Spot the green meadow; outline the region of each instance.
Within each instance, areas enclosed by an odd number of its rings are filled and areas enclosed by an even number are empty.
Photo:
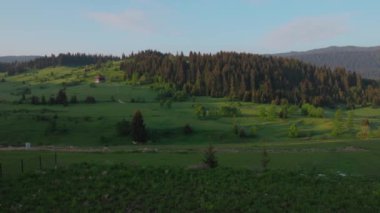
[[[217,212],[224,211],[308,211],[312,209],[317,212],[355,211],[359,210],[378,211],[380,164],[380,110],[372,107],[358,107],[350,111],[341,105],[336,108],[313,108],[319,115],[313,115],[304,106],[264,104],[234,101],[227,98],[193,97],[165,100],[159,89],[168,85],[155,83],[145,84],[135,80],[125,81],[123,73],[118,70],[119,62],[109,62],[99,66],[73,67],[52,67],[12,76],[0,76],[5,79],[0,84],[0,207],[16,212],[45,211],[64,211],[68,208],[74,211],[113,211],[121,209],[140,212],[176,209],[183,211]],[[123,120],[132,121],[134,114],[140,110],[149,136],[147,142],[143,144],[134,142],[131,136],[121,136],[116,125]],[[202,162],[205,158],[205,151],[211,144],[214,148],[218,169],[202,169]],[[49,99],[56,99],[57,95],[64,87],[69,105],[49,104]],[[94,83],[95,77],[101,74],[107,77],[106,82]],[[32,97],[45,98],[46,103],[32,104]],[[87,97],[93,97],[97,103],[86,103]],[[31,143],[31,149],[25,149],[25,143]],[[69,102],[75,95],[76,103]],[[286,116],[280,117],[285,108]]]
[[[173,101],[168,107],[157,99],[158,92],[149,85],[141,85],[121,80],[123,74],[118,70],[119,62],[110,62],[98,67],[93,66],[81,67],[56,67],[37,70],[14,76],[5,76],[5,82],[0,83],[0,145],[2,149],[0,159],[4,169],[16,175],[19,170],[19,160],[36,159],[40,155],[44,156],[53,154],[44,150],[48,147],[57,149],[61,165],[84,162],[92,162],[102,164],[122,163],[148,165],[171,165],[185,167],[200,162],[203,150],[210,145],[215,146],[221,166],[237,168],[259,168],[263,149],[268,150],[270,158],[270,168],[291,170],[309,168],[358,174],[378,175],[380,143],[379,136],[380,110],[369,107],[353,109],[352,129],[346,130],[349,111],[343,108],[341,122],[343,132],[336,137],[331,134],[334,124],[334,115],[337,109],[324,108],[324,118],[314,118],[302,114],[299,106],[289,106],[288,118],[270,117],[263,117],[261,111],[273,108],[277,114],[281,110],[281,106],[232,101],[226,98],[190,97],[185,101]],[[134,145],[130,137],[119,136],[116,130],[116,124],[123,119],[130,120],[137,109],[141,111],[150,137],[146,144]],[[75,95],[80,103],[65,105],[33,105],[29,103],[19,103],[23,91],[27,90],[26,97],[36,96],[55,97],[58,91],[65,87],[68,98]],[[199,104],[211,111],[216,111],[222,107],[231,106],[238,109],[241,113],[235,116],[212,116],[200,119],[195,112]],[[371,122],[367,137],[359,137],[358,133],[362,127],[362,122],[367,119]],[[235,125],[253,132],[242,137],[234,133]],[[94,77],[102,72],[107,78],[106,83],[94,84]],[[298,127],[298,137],[289,137],[289,127],[294,124]],[[87,104],[82,101],[88,96],[93,96],[96,100],[96,104]],[[25,151],[19,150],[26,143],[32,143],[32,150]],[[56,132],[49,132],[51,118],[55,120]],[[192,130],[192,134],[186,134],[183,129],[188,124]],[[30,168],[37,167],[31,164]]]

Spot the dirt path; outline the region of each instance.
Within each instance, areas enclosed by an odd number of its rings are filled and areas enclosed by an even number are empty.
[[[14,147],[10,146],[8,147],[0,147],[0,151],[40,151],[63,152],[71,152],[94,153],[108,153],[119,152],[142,153],[192,153],[203,152],[204,149],[200,148],[193,148],[181,149],[180,147],[177,149],[161,149],[150,147],[130,147],[126,148],[116,147],[84,147],[64,146],[60,147],[50,146],[39,146],[28,149],[24,147]],[[365,152],[369,150],[358,147],[352,146],[348,146],[341,148],[333,148],[329,149],[315,148],[289,149],[266,149],[270,153],[306,153],[329,152]],[[248,152],[259,153],[264,150],[261,148],[216,148],[216,151],[222,153],[244,153]]]

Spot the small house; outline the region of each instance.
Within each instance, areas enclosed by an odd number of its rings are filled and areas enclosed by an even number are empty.
[[[95,78],[95,83],[104,83],[106,80],[105,76],[99,74],[99,76],[98,74]]]

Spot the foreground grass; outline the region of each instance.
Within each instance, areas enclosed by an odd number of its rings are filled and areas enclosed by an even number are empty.
[[[375,212],[380,210],[380,180],[364,177],[341,176],[330,174],[322,175],[311,172],[281,172],[281,171],[262,173],[249,170],[237,170],[222,168],[211,170],[188,170],[170,167],[143,167],[119,165],[109,166],[98,166],[86,164],[72,166],[31,174],[20,178],[0,181],[0,205],[3,210],[20,212],[49,211],[57,212],[66,211],[81,211],[102,212],[107,211],[142,212],[164,212],[168,211],[179,212],[189,211],[202,212],[243,212],[262,211],[282,212],[286,211],[309,212],[345,212],[349,211],[366,212]]]

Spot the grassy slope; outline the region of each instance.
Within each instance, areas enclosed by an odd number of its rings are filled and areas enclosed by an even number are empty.
[[[58,67],[41,70],[7,78],[5,83],[0,83],[0,100],[6,101],[0,104],[0,145],[20,145],[30,141],[33,146],[44,145],[70,145],[84,147],[122,145],[110,149],[121,150],[141,149],[132,145],[130,139],[117,136],[115,130],[115,124],[123,118],[131,118],[136,109],[140,109],[143,113],[148,128],[158,134],[148,146],[160,150],[155,154],[134,154],[125,156],[119,153],[103,154],[62,153],[63,159],[74,159],[73,162],[93,161],[100,163],[105,161],[130,163],[135,161],[144,165],[174,165],[186,166],[200,160],[200,152],[207,144],[216,144],[221,151],[220,156],[223,165],[235,167],[251,168],[259,165],[260,152],[264,146],[276,153],[270,154],[274,161],[270,164],[275,168],[302,168],[314,166],[318,168],[337,170],[357,174],[379,174],[376,169],[379,156],[378,130],[380,111],[376,109],[364,108],[355,110],[355,126],[357,131],[362,119],[369,118],[371,122],[373,139],[368,141],[356,139],[355,131],[339,137],[330,136],[334,111],[326,108],[326,118],[309,118],[301,116],[300,112],[294,112],[288,120],[275,119],[271,121],[258,117],[259,107],[266,106],[243,102],[239,108],[243,111],[243,117],[233,118],[222,118],[215,120],[198,120],[194,114],[194,105],[200,103],[210,108],[217,108],[231,103],[224,99],[198,97],[193,101],[174,103],[172,109],[162,108],[155,100],[156,93],[147,87],[126,85],[123,81],[90,86],[95,75],[101,72],[106,73],[107,79],[123,75],[117,70],[118,62],[98,68],[89,66],[85,77],[83,77],[85,68]],[[20,100],[20,96],[14,95],[20,88],[31,87],[32,95],[45,96],[55,95],[65,81],[67,83],[82,80],[81,84],[67,87],[68,96],[77,95],[80,101],[89,95],[93,96],[100,102],[94,105],[79,104],[67,107],[59,106],[37,106],[12,104],[12,101]],[[3,152],[0,159],[3,164],[10,168],[18,168],[19,158],[36,158],[39,153],[13,152]],[[57,125],[68,130],[67,134],[44,134],[49,124],[45,121],[35,121],[37,115],[50,116],[58,115]],[[231,132],[233,122],[246,126],[256,126],[258,130],[257,137],[240,139]],[[288,128],[291,123],[297,123],[303,137],[296,139],[287,138]],[[348,146],[365,148],[368,152],[343,152],[337,151]],[[194,129],[195,133],[189,136],[182,133],[181,129],[188,122]],[[130,99],[144,98],[145,103],[131,103]],[[189,154],[169,154],[173,151],[185,150]],[[112,96],[118,101],[110,102]]]

